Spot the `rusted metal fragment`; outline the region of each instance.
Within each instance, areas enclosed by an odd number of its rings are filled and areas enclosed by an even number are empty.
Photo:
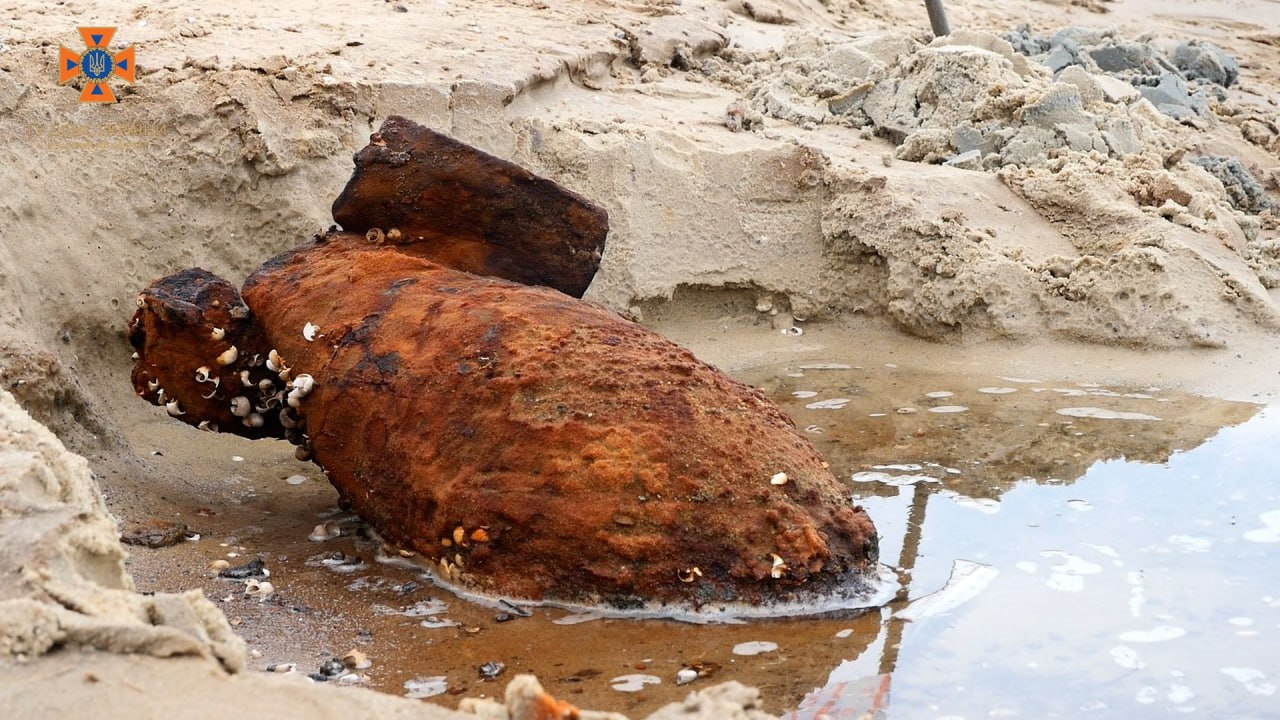
[[[874,526],[784,414],[758,391],[734,381],[663,338],[610,312],[549,290],[460,273],[393,247],[371,246],[362,235],[336,234],[315,245],[278,256],[249,278],[243,292],[268,344],[298,373],[316,378],[298,413],[316,460],[353,509],[393,542],[423,554],[448,577],[477,591],[533,600],[605,601],[622,607],[645,601],[701,603],[724,600],[763,603],[802,586],[818,589],[855,580],[877,558]]]
[[[132,370],[131,381],[138,396],[166,408],[173,417],[201,429],[230,432],[251,438],[286,437],[279,415],[286,382],[266,367],[267,347],[261,331],[234,286],[204,269],[185,270],[155,282],[138,296],[138,307],[129,326],[129,340],[139,355]]]
[[[360,234],[380,229],[382,242],[411,246],[412,252],[458,270],[508,279],[525,284],[547,286],[581,298],[598,268],[608,229],[607,211],[555,183],[399,116],[390,116],[371,138],[371,143],[355,155],[356,171],[333,206],[333,217],[345,230]]]

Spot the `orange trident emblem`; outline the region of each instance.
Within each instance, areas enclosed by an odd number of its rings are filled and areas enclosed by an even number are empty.
[[[135,82],[135,53],[132,45],[114,55],[106,49],[115,32],[115,27],[78,27],[86,47],[84,53],[78,53],[65,47],[59,47],[59,85],[81,76],[86,79],[86,84],[80,96],[80,102],[116,102],[116,97],[107,82],[113,75],[131,84]]]

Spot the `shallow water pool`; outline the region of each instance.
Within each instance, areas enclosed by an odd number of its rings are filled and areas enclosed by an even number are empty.
[[[882,535],[882,560],[896,568],[904,584],[897,600],[881,611],[878,633],[866,651],[841,663],[791,717],[813,717],[824,704],[865,711],[876,698],[891,717],[1166,717],[1175,712],[1215,717],[1264,717],[1279,714],[1280,651],[1274,642],[1280,627],[1280,481],[1280,411],[1177,395],[1154,388],[1127,389],[1045,383],[1032,378],[945,378],[887,368],[816,369],[811,365],[764,378],[772,392],[819,443],[835,467],[849,468]],[[851,401],[838,411],[823,410],[818,402],[844,393]]]

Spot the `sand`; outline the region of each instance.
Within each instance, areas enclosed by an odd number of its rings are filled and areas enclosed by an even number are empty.
[[[131,397],[124,329],[137,291],[159,275],[197,265],[238,281],[263,260],[329,224],[328,206],[350,173],[350,156],[387,114],[401,113],[553,178],[608,208],[612,224],[608,248],[587,298],[650,325],[730,372],[769,360],[859,346],[868,357],[956,369],[1002,367],[1008,372],[1168,385],[1224,398],[1274,402],[1280,389],[1274,341],[1280,322],[1280,233],[1274,212],[1247,206],[1196,157],[1236,158],[1274,203],[1280,163],[1280,127],[1276,120],[1280,5],[1267,2],[974,2],[949,4],[954,37],[931,43],[919,3],[838,0],[467,2],[232,3],[198,11],[166,1],[5,5],[0,47],[0,218],[0,383],[56,440],[3,397],[0,529],[7,580],[0,596],[0,665],[72,704],[106,695],[125,706],[131,684],[146,690],[186,682],[212,704],[240,693],[312,693],[243,671],[245,650],[219,611],[198,594],[136,596],[108,510],[127,520],[161,516],[176,506],[156,491],[167,483],[145,440],[164,414]],[[1040,36],[1081,25],[1170,53],[1181,40],[1211,41],[1238,61],[1239,80],[1177,119],[1105,75],[1078,69],[1055,75],[999,37],[1025,23]],[[118,26],[112,50],[135,44],[140,77],[133,87],[113,80],[120,104],[89,107],[54,79],[58,46],[79,47],[76,25]],[[364,692],[329,691],[390,714],[421,709]],[[179,442],[193,459],[219,443],[192,434]],[[219,493],[220,477],[196,470],[189,483]],[[0,694],[0,710],[39,695]]]

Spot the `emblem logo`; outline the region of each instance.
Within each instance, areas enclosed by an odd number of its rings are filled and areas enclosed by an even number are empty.
[[[113,54],[106,49],[115,32],[115,27],[78,27],[86,48],[82,54],[60,46],[58,84],[64,84],[82,75],[87,81],[80,95],[80,101],[109,103],[118,101],[107,82],[113,75],[131,84],[135,82],[135,51],[132,45],[117,53]]]

